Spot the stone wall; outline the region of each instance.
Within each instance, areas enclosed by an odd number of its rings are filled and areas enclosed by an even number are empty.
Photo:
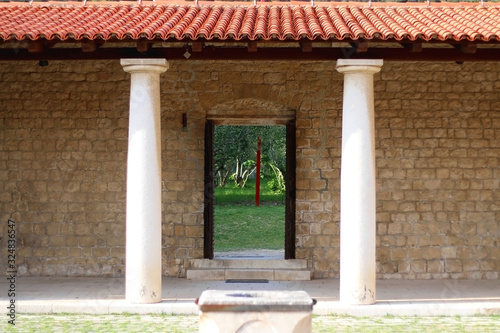
[[[482,278],[497,279],[500,271],[500,196],[499,187],[500,165],[500,122],[499,75],[500,63],[434,63],[430,64],[408,63],[396,63],[385,67],[376,86],[378,193],[378,257],[380,275],[386,278]]]
[[[499,200],[500,152],[500,99],[498,95],[500,63],[410,63],[386,62],[380,73],[375,75],[376,122],[376,147],[378,172],[377,241],[378,277],[383,278],[497,278],[500,270],[500,209]],[[11,218],[17,222],[18,262],[19,275],[123,276],[125,259],[125,199],[129,78],[117,61],[51,61],[46,68],[27,62],[0,62],[0,198],[1,248],[6,248],[7,219]],[[204,123],[207,117],[251,117],[262,122],[297,116],[297,217],[296,234],[297,258],[307,259],[314,278],[339,277],[339,206],[341,141],[342,75],[336,72],[334,62],[219,62],[173,61],[162,79],[163,273],[170,276],[185,276],[184,261],[203,256]],[[182,113],[187,115],[188,127],[182,128]],[[7,260],[1,260],[3,272]]]
[[[39,67],[37,62],[3,62],[0,66],[0,217],[2,223],[2,237],[5,222],[10,218],[16,222],[18,244],[17,263],[19,275],[122,275],[124,270],[124,219],[125,181],[128,118],[126,93],[128,88],[127,76],[116,63],[62,62],[51,61],[49,67]],[[6,242],[3,238],[1,242],[2,250]]]

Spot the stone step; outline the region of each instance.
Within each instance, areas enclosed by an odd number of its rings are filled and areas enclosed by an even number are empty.
[[[310,271],[306,269],[284,269],[274,268],[276,269],[269,268],[265,269],[245,268],[192,268],[186,270],[186,278],[192,280],[213,280],[217,281],[226,280],[258,280],[281,281],[299,281],[310,280]]]
[[[291,260],[275,259],[219,259],[212,260],[206,259],[193,259],[189,268],[208,269],[274,269],[279,269],[300,270],[307,269],[307,260],[301,259],[289,259]]]

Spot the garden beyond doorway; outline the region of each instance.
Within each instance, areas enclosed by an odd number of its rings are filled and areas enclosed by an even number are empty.
[[[214,146],[214,253],[215,257],[250,259],[259,258],[284,259],[285,227],[285,186],[286,164],[286,126],[215,126],[214,135]],[[260,175],[258,171],[258,150],[260,150]],[[259,149],[258,142],[260,138],[261,144]]]

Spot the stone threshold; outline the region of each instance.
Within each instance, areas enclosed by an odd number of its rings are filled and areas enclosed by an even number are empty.
[[[284,260],[284,250],[255,249],[256,250],[250,250],[217,252],[214,253],[214,260],[223,259],[263,259],[268,260],[275,259],[279,259]]]
[[[273,281],[303,281],[310,280],[311,273],[307,268],[307,260],[301,260],[295,259],[291,260],[277,259],[234,259],[216,259],[212,260],[204,259],[196,259],[190,260],[190,267],[186,271],[186,277],[190,280],[210,280],[217,281],[243,279],[257,279]]]

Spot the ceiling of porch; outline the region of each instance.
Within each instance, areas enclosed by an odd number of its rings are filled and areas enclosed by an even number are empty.
[[[479,61],[500,59],[500,6],[496,4],[464,3],[350,3],[316,2],[313,6],[308,2],[295,3],[281,2],[225,2],[144,1],[140,4],[136,2],[110,2],[0,3],[0,60],[45,59],[113,59],[129,57],[164,57],[168,59],[294,59],[334,60],[340,58],[382,58],[388,60],[428,60]]]

